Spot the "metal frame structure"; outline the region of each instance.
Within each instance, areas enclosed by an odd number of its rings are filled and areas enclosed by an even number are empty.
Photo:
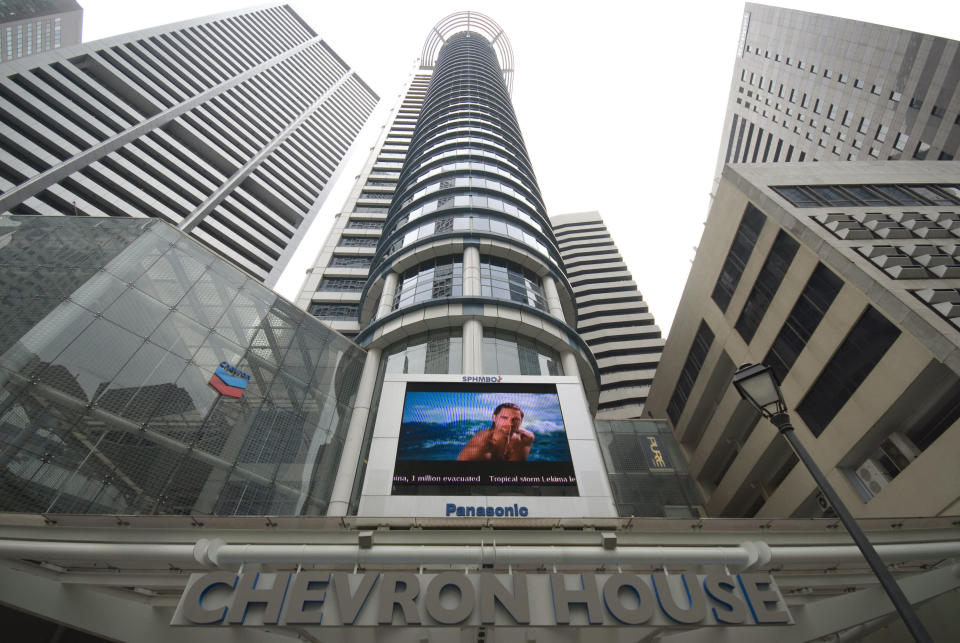
[[[512,47],[504,31],[494,20],[483,14],[471,10],[450,14],[438,22],[431,30],[424,44],[421,56],[421,67],[427,69],[433,69],[442,46],[451,35],[463,31],[471,31],[481,34],[489,40],[497,55],[508,91],[512,96],[514,68],[515,69]]]

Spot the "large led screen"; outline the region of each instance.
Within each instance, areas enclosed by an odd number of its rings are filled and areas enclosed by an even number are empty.
[[[552,384],[531,384],[433,383],[407,382],[392,489],[394,495],[531,495],[572,496],[579,495],[556,386]]]

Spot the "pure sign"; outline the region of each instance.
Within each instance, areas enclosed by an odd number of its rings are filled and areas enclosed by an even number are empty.
[[[769,573],[719,574],[665,573],[567,574],[517,573],[509,574],[446,572],[428,575],[408,572],[369,572],[357,574],[320,571],[269,573],[219,571],[192,575],[176,609],[171,625],[250,626],[266,625],[389,626],[499,625],[504,626],[611,626],[638,625],[664,626],[759,625],[792,624],[793,620],[776,585]]]

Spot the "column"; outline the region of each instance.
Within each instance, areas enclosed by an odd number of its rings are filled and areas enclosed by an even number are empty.
[[[462,332],[463,345],[462,368],[464,373],[471,374],[480,372],[482,365],[481,353],[483,330],[480,320],[472,317],[464,322]],[[480,258],[479,249],[474,246],[468,246],[464,248],[463,263],[463,292],[465,297],[481,297],[480,264]]]
[[[371,348],[367,352],[354,407],[343,448],[338,469],[327,512],[328,516],[346,516],[359,465],[362,445],[380,364],[381,349]]]
[[[380,319],[393,311],[393,302],[398,284],[398,274],[392,270],[385,276],[383,289],[374,319]]]
[[[542,284],[549,313],[564,322],[565,318],[554,278],[549,274],[542,277]]]

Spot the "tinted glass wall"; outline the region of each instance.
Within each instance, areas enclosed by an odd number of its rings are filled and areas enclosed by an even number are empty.
[[[0,457],[0,511],[122,514],[317,515],[325,512],[363,360],[363,351],[190,239],[157,220],[0,216]],[[222,361],[250,376],[241,398],[222,395],[209,382]]]

